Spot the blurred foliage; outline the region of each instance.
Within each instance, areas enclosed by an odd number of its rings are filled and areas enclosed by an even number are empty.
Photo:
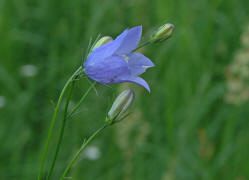
[[[106,113],[115,93],[128,86],[132,86],[137,93],[132,117],[108,129],[91,144],[98,148],[101,156],[97,159],[88,159],[83,155],[70,172],[73,179],[90,179],[159,180],[190,180],[197,179],[208,180],[212,179],[241,180],[249,179],[249,104],[247,100],[242,103],[230,104],[226,101],[227,85],[225,74],[227,67],[233,60],[236,52],[240,51],[242,34],[249,22],[249,0],[196,0],[192,1],[176,0],[90,0],[45,0],[41,1],[27,0],[0,0],[0,143],[0,179],[32,180],[36,178],[43,148],[55,102],[64,83],[82,61],[82,55],[88,44],[90,37],[96,38],[98,34],[116,36],[125,28],[143,24],[144,40],[157,27],[165,22],[172,22],[176,27],[173,37],[164,43],[148,46],[142,52],[156,63],[156,67],[148,70],[143,76],[151,86],[152,93],[148,94],[144,89],[129,83],[107,87],[98,84],[97,88],[99,96],[92,92],[78,114],[68,121],[64,138],[53,178],[57,179],[67,163],[86,137],[102,125]],[[80,79],[74,92],[72,104],[76,102],[89,86],[87,79]],[[54,147],[59,131],[55,131],[50,149],[50,160],[53,153]],[[27,67],[33,67],[33,73],[23,73]],[[61,118],[57,119],[56,130],[60,127]]]

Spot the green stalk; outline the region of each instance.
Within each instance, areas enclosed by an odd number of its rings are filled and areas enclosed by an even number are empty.
[[[147,41],[145,41],[145,42],[141,44],[132,51],[134,52],[141,48],[150,44],[151,44],[151,41],[149,40]]]
[[[69,112],[68,118],[69,118],[73,115],[83,102],[89,93],[94,87],[96,84],[96,80],[88,89],[81,98],[80,100],[70,113]]]
[[[92,140],[103,130],[109,125],[106,124],[104,125],[100,128],[93,134],[88,138],[86,142],[84,142],[78,151],[74,156],[73,158],[67,166],[62,175],[60,179],[61,180],[63,180],[70,169],[75,162],[78,158],[81,153]]]
[[[68,80],[64,86],[61,92],[56,106],[54,112],[50,125],[50,126],[47,138],[43,153],[38,176],[38,180],[41,180],[42,176],[42,173],[44,165],[48,150],[49,145],[53,131],[53,130],[55,123],[56,118],[63,98],[67,89],[69,86],[71,82],[78,73],[82,70],[82,66],[80,66],[75,72]]]
[[[90,92],[94,87],[96,84],[96,82],[93,83],[84,94],[77,105],[75,106],[69,115],[68,114],[68,107],[71,96],[73,86],[75,81],[73,81],[70,89],[69,92],[66,102],[65,108],[64,110],[64,114],[63,121],[61,126],[60,133],[57,145],[56,144],[56,149],[54,157],[50,168],[48,173],[47,180],[49,180],[52,174],[55,164],[60,148],[60,147],[62,140],[64,132],[65,124],[68,117],[69,119],[80,106],[83,102],[84,100]]]
[[[47,176],[47,180],[49,180],[52,174],[54,168],[58,153],[59,153],[60,148],[64,132],[65,124],[67,119],[68,107],[72,93],[72,91],[74,87],[75,81],[72,81],[71,84],[68,94],[66,101],[65,107],[64,110],[64,114],[63,119],[60,130],[59,138],[57,143],[55,152],[53,160]]]

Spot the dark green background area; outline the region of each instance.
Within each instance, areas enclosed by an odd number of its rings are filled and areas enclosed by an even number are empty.
[[[91,145],[99,148],[101,155],[98,160],[89,160],[82,156],[72,169],[69,176],[76,180],[200,180],[249,180],[249,103],[234,105],[226,102],[227,84],[224,71],[234,58],[235,54],[241,47],[241,35],[249,21],[249,0],[136,0],[45,0],[39,1],[29,0],[0,0],[0,96],[5,96],[6,104],[0,110],[0,179],[32,180],[37,178],[42,152],[55,103],[66,80],[82,62],[82,55],[87,46],[91,37],[96,38],[98,34],[115,37],[126,28],[143,24],[143,39],[146,40],[155,29],[165,22],[172,22],[176,27],[173,37],[166,42],[148,46],[141,51],[157,65],[141,76],[150,84],[151,94],[149,94],[141,87],[127,83],[109,86],[97,85],[98,97],[93,90],[79,111],[72,119],[68,119],[62,146],[52,179],[57,179],[84,139],[102,125],[107,111],[116,95],[124,88],[131,87],[137,92],[135,102],[131,109],[133,115],[121,123],[106,129]],[[81,79],[74,90],[72,101],[76,103],[89,86],[87,79]],[[35,65],[38,69],[38,74],[33,77],[24,77],[19,74],[20,67],[27,64]],[[50,161],[54,151],[61,119],[60,115],[57,120],[49,152]]]

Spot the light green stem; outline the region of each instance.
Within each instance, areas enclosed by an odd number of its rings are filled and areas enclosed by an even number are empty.
[[[65,107],[64,110],[63,120],[61,125],[60,132],[60,133],[56,147],[55,153],[53,159],[52,163],[47,176],[47,180],[49,180],[52,174],[54,168],[58,153],[59,153],[60,148],[64,132],[64,130],[67,118],[68,108],[72,93],[73,88],[75,83],[75,81],[72,81],[71,84],[68,94],[66,101]]]
[[[83,102],[84,100],[92,89],[93,89],[96,84],[96,80],[88,89],[81,98],[80,100],[77,104],[69,114],[68,117],[69,118],[73,115]]]
[[[49,145],[53,131],[53,130],[55,123],[56,118],[63,98],[67,89],[69,86],[71,82],[78,73],[82,70],[82,66],[80,66],[75,72],[68,80],[64,86],[61,92],[56,106],[54,112],[50,125],[50,126],[47,138],[43,153],[38,176],[38,180],[41,180],[42,176],[43,169],[44,165],[48,150]]]
[[[134,52],[141,48],[150,44],[151,44],[151,41],[147,41],[141,44],[132,51]]]
[[[71,86],[72,88],[71,88],[69,93],[68,96],[65,107],[64,112],[64,118],[61,126],[60,133],[60,134],[56,148],[56,149],[52,164],[49,171],[47,178],[47,180],[49,180],[53,171],[54,166],[56,161],[57,156],[59,152],[60,147],[62,140],[64,132],[65,125],[66,121],[66,119],[71,117],[74,113],[80,106],[83,102],[84,100],[93,88],[95,86],[96,82],[93,83],[84,94],[77,105],[76,105],[70,113],[69,116],[67,111],[69,102],[71,95],[72,89],[74,84],[74,81],[73,81]]]
[[[74,156],[73,158],[67,166],[62,175],[60,179],[61,180],[63,180],[70,169],[74,163],[78,158],[81,153],[92,140],[104,129],[109,125],[106,124],[104,125],[100,128],[93,134],[88,138],[86,142],[84,142],[78,151]]]

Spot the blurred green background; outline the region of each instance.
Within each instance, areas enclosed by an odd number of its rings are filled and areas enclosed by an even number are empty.
[[[67,122],[63,143],[52,179],[57,179],[66,165],[83,141],[87,137],[103,124],[104,117],[117,93],[127,87],[132,87],[136,92],[136,99],[132,109],[133,115],[121,123],[106,129],[102,134],[95,139],[73,167],[69,175],[76,180],[86,179],[93,180],[200,180],[245,180],[249,179],[249,21],[249,0],[147,0],[44,0],[40,1],[28,0],[0,0],[0,179],[32,180],[37,178],[40,161],[51,118],[59,93],[67,79],[80,64],[83,52],[87,47],[90,37],[96,38],[98,34],[116,36],[128,27],[143,25],[143,38],[147,39],[152,31],[165,22],[172,22],[176,27],[173,37],[166,42],[146,47],[142,50],[157,66],[148,70],[143,76],[151,86],[151,95],[139,86],[126,83],[109,87],[97,85],[98,95],[93,90],[78,113]],[[81,79],[74,90],[71,105],[76,103],[89,86],[87,79]],[[54,151],[62,116],[57,119],[49,154],[50,160]]]

